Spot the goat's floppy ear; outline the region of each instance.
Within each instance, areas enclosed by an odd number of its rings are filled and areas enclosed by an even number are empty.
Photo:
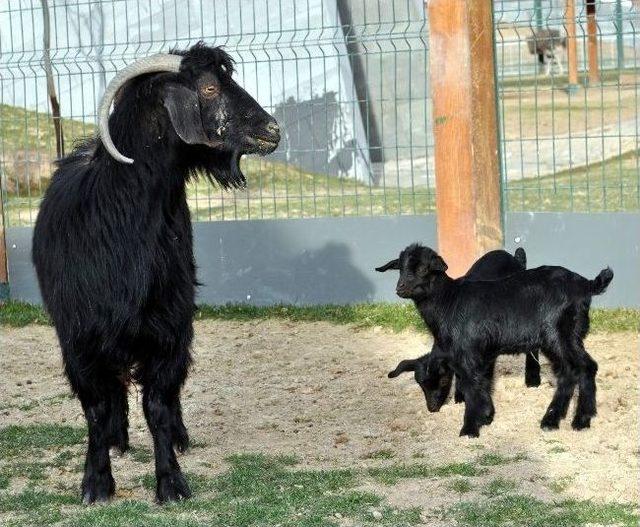
[[[399,259],[395,259],[390,261],[382,266],[375,268],[376,271],[380,272],[384,272],[388,270],[399,270]]]
[[[404,360],[399,363],[394,370],[388,373],[388,378],[394,378],[398,376],[402,373],[411,371],[415,371],[418,361],[414,359],[415,360]]]
[[[429,271],[446,272],[448,266],[444,260],[439,255],[434,253],[431,257],[429,261],[428,266]]]
[[[209,141],[203,127],[198,96],[196,92],[182,85],[176,84],[167,85],[163,103],[168,112],[172,124],[175,131],[182,141],[188,144],[208,144]]]

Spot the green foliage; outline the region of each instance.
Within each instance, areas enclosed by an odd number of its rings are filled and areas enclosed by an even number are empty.
[[[640,518],[631,505],[611,503],[607,504],[600,504],[590,501],[582,501],[568,500],[552,503],[546,503],[530,496],[516,495],[508,495],[492,500],[462,503],[447,511],[446,516],[453,518],[462,526],[474,527],[578,527],[590,525],[636,527]]]
[[[278,305],[274,306],[254,306],[243,304],[232,304],[221,306],[200,305],[195,316],[196,320],[229,320],[242,321],[272,319],[282,319],[294,322],[311,322],[324,321],[336,324],[351,324],[362,328],[380,326],[397,332],[409,329],[425,332],[425,327],[413,305],[408,303],[368,303],[364,304],[307,306]],[[599,332],[640,331],[640,309],[621,308],[613,309],[593,308],[591,312],[591,331]],[[11,301],[0,305],[0,325],[22,327],[31,324],[50,324],[50,319],[41,307],[21,302]]]
[[[422,463],[416,463],[414,464],[401,464],[384,467],[376,467],[368,469],[368,474],[381,483],[389,485],[396,484],[400,479],[417,478],[430,478],[443,477],[462,476],[471,477],[483,474],[485,470],[477,468],[474,464],[468,463],[453,463],[435,467]]]
[[[30,455],[39,450],[77,445],[84,442],[86,432],[84,428],[65,425],[49,424],[34,424],[30,425],[11,425],[0,429],[0,458],[5,459],[9,457]]]

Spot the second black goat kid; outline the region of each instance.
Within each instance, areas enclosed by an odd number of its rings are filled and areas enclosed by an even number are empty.
[[[401,298],[412,298],[440,351],[429,359],[450,367],[459,378],[465,401],[464,423],[459,435],[477,437],[481,426],[489,422],[493,406],[487,370],[492,369],[498,355],[505,353],[523,353],[538,347],[551,363],[557,382],[555,394],[541,422],[542,429],[557,429],[565,416],[574,390],[578,385],[578,398],[572,426],[577,430],[589,427],[591,419],[596,415],[596,382],[597,364],[585,350],[583,341],[589,330],[589,310],[592,297],[603,293],[613,278],[613,272],[608,268],[602,270],[595,279],[589,280],[563,267],[545,266],[519,272],[505,278],[488,281],[467,281],[446,276],[447,264],[433,249],[414,244],[402,251],[399,257],[380,267],[381,271],[395,269],[400,271],[396,292]]]
[[[389,378],[393,378],[405,372],[413,371],[416,381],[425,394],[428,410],[432,412],[438,412],[447,399],[451,388],[453,372],[439,361],[430,360],[432,354],[427,354],[417,359],[401,361],[395,369],[389,373]],[[461,279],[468,280],[492,280],[502,278],[526,269],[526,254],[523,248],[518,248],[513,255],[503,250],[496,250],[488,252],[476,261]],[[540,383],[540,368],[537,349],[533,349],[526,353],[525,372],[525,384],[530,387],[537,387]],[[464,396],[456,379],[455,402],[464,402]],[[431,351],[437,356],[441,356],[435,342]],[[493,368],[487,372],[491,384],[493,379]],[[377,270],[384,271],[383,267]]]

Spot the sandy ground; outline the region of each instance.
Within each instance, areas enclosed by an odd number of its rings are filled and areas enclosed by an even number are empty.
[[[553,378],[547,363],[543,362],[541,387],[525,389],[523,375],[524,357],[504,357],[499,361],[494,399],[497,413],[493,425],[482,428],[480,439],[458,438],[464,406],[448,403],[438,414],[428,414],[421,392],[409,375],[390,381],[385,375],[400,359],[418,356],[427,349],[428,337],[412,332],[397,334],[378,328],[363,330],[323,323],[291,323],[284,321],[235,322],[203,321],[196,323],[195,364],[183,394],[184,417],[196,447],[180,458],[185,470],[208,473],[224,469],[223,457],[236,452],[295,453],[308,466],[361,468],[399,463],[427,462],[435,465],[476,459],[482,453],[497,452],[508,457],[523,453],[526,459],[491,469],[491,479],[497,475],[516,481],[519,488],[542,499],[558,499],[557,485],[562,485],[562,496],[637,503],[640,497],[638,485],[639,432],[638,427],[638,336],[634,334],[599,334],[589,337],[586,347],[601,367],[597,379],[599,414],[588,431],[574,432],[569,425],[574,406],[558,432],[543,432],[538,424],[551,398]],[[34,422],[84,424],[78,401],[63,396],[69,392],[62,376],[58,345],[52,328],[35,326],[20,329],[0,328],[0,425]],[[392,505],[436,507],[461,498],[446,488],[451,480],[404,480],[392,487],[366,480],[365,487],[385,495]],[[119,496],[147,496],[135,482],[135,475],[152,472],[152,463],[135,463],[127,455],[113,462]],[[134,446],[151,446],[140,406],[140,393],[131,389],[131,441]],[[64,470],[58,475],[63,486],[78,486],[80,473]],[[396,454],[392,461],[369,459],[371,454],[384,448]],[[77,464],[83,462],[79,448]]]

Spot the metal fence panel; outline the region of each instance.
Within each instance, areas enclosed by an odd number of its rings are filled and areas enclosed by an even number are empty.
[[[56,86],[61,105],[66,148],[77,138],[95,132],[95,107],[107,82],[118,69],[140,56],[175,47],[185,47],[201,39],[225,47],[238,61],[238,79],[283,125],[282,146],[269,158],[245,158],[243,167],[248,176],[248,189],[230,194],[202,180],[189,186],[188,201],[196,221],[286,218],[415,215],[435,211],[431,118],[428,78],[428,25],[422,0],[163,0],[159,2],[128,0],[51,0],[51,57]],[[504,200],[506,211],[640,211],[639,108],[638,60],[640,52],[638,3],[630,0],[596,0],[597,40],[601,83],[585,86],[588,36],[585,2],[577,0],[577,43],[581,90],[567,92],[565,48],[556,49],[563,72],[556,65],[547,76],[526,42],[536,30],[551,29],[566,37],[565,0],[494,0]],[[56,148],[43,64],[42,9],[39,0],[4,0],[0,5],[0,173],[7,226],[32,225],[51,173]]]

